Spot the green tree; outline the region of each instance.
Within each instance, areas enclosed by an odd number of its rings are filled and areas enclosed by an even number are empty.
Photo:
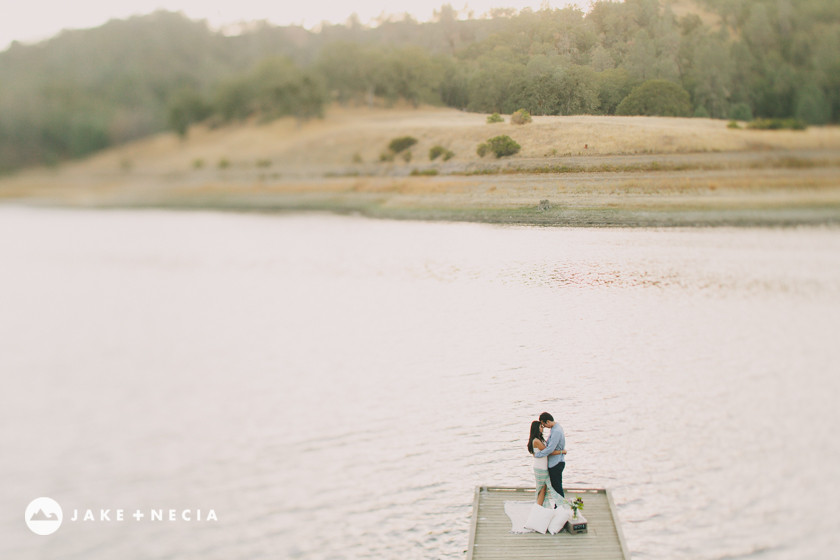
[[[321,116],[326,99],[325,89],[319,76],[309,71],[300,69],[287,57],[271,57],[260,62],[248,77],[254,96],[254,105],[265,120],[289,115],[304,119]]]
[[[591,54],[590,67],[596,71],[601,72],[615,68],[615,62],[611,54],[604,46],[599,44],[594,49]]]
[[[558,114],[558,94],[560,89],[561,71],[558,67],[551,65],[544,56],[532,59],[523,75],[518,94],[518,104],[534,114],[539,115]]]
[[[691,108],[690,97],[687,91],[677,84],[663,80],[650,80],[633,89],[629,95],[616,107],[616,115],[642,115],[675,116],[682,117],[691,115]]]
[[[741,102],[732,105],[729,116],[730,119],[736,121],[751,121],[753,117],[752,111],[749,105],[745,103]]]
[[[371,106],[379,87],[379,95],[383,94],[381,85],[385,64],[385,49],[377,45],[369,45],[343,41],[334,41],[324,46],[319,53],[315,66],[318,72],[326,78],[327,86],[339,102],[344,103],[352,101],[363,102]]]
[[[617,106],[630,93],[632,86],[629,75],[625,69],[621,68],[616,68],[603,71],[598,76],[598,95],[600,111],[605,114],[615,114]]]
[[[557,95],[558,100],[556,114],[566,115],[585,114],[595,113],[600,105],[598,75],[589,67],[573,65],[565,70],[559,80]]]
[[[443,104],[460,109],[465,109],[469,103],[468,79],[466,69],[451,59],[443,59],[439,61],[442,66],[441,79],[439,87],[439,97]]]
[[[469,100],[468,109],[472,111],[489,113],[496,112],[504,114],[510,114],[519,108],[517,104],[521,98],[521,93],[525,79],[525,68],[518,64],[493,58],[482,61],[479,68],[472,73],[468,83]]]
[[[814,82],[823,92],[830,111],[830,122],[840,122],[840,56],[836,53],[840,52],[840,25],[836,24],[821,28],[812,35],[814,44],[812,59],[814,67],[814,72],[813,76]]]
[[[386,98],[393,101],[401,97],[416,106],[422,103],[440,104],[440,86],[443,80],[444,67],[431,58],[426,51],[418,47],[407,47],[390,52],[385,58],[383,72],[379,85]]]
[[[810,124],[826,124],[831,119],[831,106],[823,91],[812,82],[797,90],[795,106],[795,117],[800,120]]]
[[[691,92],[695,106],[704,108],[708,115],[715,118],[725,118],[729,112],[729,100],[732,94],[732,84],[733,66],[728,49],[719,41],[709,38],[701,41],[693,54],[691,67],[687,71],[684,79],[687,89]]]
[[[190,125],[201,121],[207,118],[212,112],[212,106],[206,102],[201,94],[190,88],[185,88],[176,92],[172,95],[168,104],[168,120],[170,128],[177,132],[182,138],[186,136]]]
[[[256,93],[254,89],[255,84],[245,76],[226,79],[216,87],[213,102],[214,113],[218,114],[224,121],[243,120],[254,114],[257,109],[255,101]]]

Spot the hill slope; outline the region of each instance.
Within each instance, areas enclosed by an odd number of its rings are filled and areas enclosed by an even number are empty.
[[[104,207],[158,207],[219,209],[356,211],[380,217],[471,220],[568,225],[659,225],[840,223],[840,128],[816,127],[803,132],[735,130],[716,120],[648,117],[537,117],[531,125],[485,124],[485,116],[446,109],[332,109],[326,119],[299,123],[293,119],[212,129],[198,127],[184,141],[172,134],[162,134],[53,169],[30,170],[0,181],[0,198],[6,202]],[[478,157],[476,145],[500,133],[509,135],[522,145],[521,153],[508,158]],[[378,161],[391,139],[408,134],[418,139],[408,163],[398,156],[392,163]],[[439,143],[456,153],[450,161],[429,160],[428,150]],[[549,200],[550,209],[539,209],[540,200]]]

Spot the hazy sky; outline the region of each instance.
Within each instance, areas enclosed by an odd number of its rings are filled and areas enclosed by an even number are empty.
[[[141,0],[0,0],[0,50],[4,50],[12,41],[33,42],[47,38],[66,28],[82,28],[95,27],[113,18],[123,18],[137,14],[145,14],[161,9],[184,12],[191,19],[206,19],[213,26],[239,22],[265,19],[278,24],[300,24],[311,27],[323,21],[344,22],[355,11],[363,22],[367,22],[383,13],[400,14],[407,12],[419,20],[428,20],[445,0],[358,0],[350,2],[343,0]],[[547,2],[538,0],[449,0],[455,10],[470,9],[478,16],[494,7],[532,8],[537,9],[544,3],[554,7],[570,4],[587,5],[588,0],[552,0]]]

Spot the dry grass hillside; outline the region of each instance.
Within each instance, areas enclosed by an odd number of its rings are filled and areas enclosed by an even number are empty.
[[[840,128],[814,126],[805,131],[765,131],[727,128],[727,122],[705,119],[587,116],[537,117],[528,125],[486,124],[486,115],[437,108],[353,109],[333,107],[324,119],[300,123],[290,118],[267,123],[249,123],[213,129],[194,127],[184,141],[171,134],[162,134],[51,169],[28,170],[0,181],[0,199],[17,202],[98,206],[154,206],[277,210],[308,209],[355,211],[377,216],[442,219],[467,219],[557,224],[630,225],[732,223],[803,223],[840,221]],[[519,154],[501,159],[476,155],[477,144],[506,133],[523,146]],[[380,156],[392,138],[407,135],[418,138],[408,162],[399,156],[392,162],[380,162]],[[455,153],[449,161],[429,161],[429,148],[439,144]]]
[[[95,173],[121,171],[126,165],[141,172],[169,173],[191,170],[199,159],[212,168],[225,159],[234,167],[253,167],[259,160],[279,170],[321,175],[337,167],[370,166],[383,167],[378,158],[393,137],[412,135],[420,142],[411,148],[413,165],[428,163],[429,148],[440,144],[456,153],[451,164],[477,164],[489,161],[476,155],[476,146],[494,135],[508,134],[522,146],[521,152],[505,162],[536,158],[549,159],[576,156],[707,153],[782,150],[836,150],[840,155],[840,129],[813,127],[805,131],[768,131],[728,129],[726,121],[681,118],[590,116],[556,116],[536,117],[528,125],[513,125],[508,122],[488,125],[485,115],[447,109],[395,110],[333,108],[325,119],[299,123],[289,118],[265,124],[252,123],[210,130],[205,127],[194,127],[184,142],[171,134],[164,134],[126,146],[104,152],[85,161],[64,166],[67,173]]]

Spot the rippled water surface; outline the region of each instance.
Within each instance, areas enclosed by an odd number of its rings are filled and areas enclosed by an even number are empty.
[[[840,440],[833,433],[840,417],[840,229],[589,230],[395,222],[331,216],[275,216],[147,211],[73,211],[2,208],[0,212],[0,480],[0,557],[19,559],[460,559],[465,555],[474,485],[532,485],[531,460],[524,448],[529,422],[543,409],[553,413],[568,435],[567,485],[611,487],[633,558],[832,558],[840,546]],[[72,508],[215,510],[218,522],[71,522]],[[51,496],[64,507],[65,521],[53,536],[34,536],[23,523],[24,507],[37,496]]]

